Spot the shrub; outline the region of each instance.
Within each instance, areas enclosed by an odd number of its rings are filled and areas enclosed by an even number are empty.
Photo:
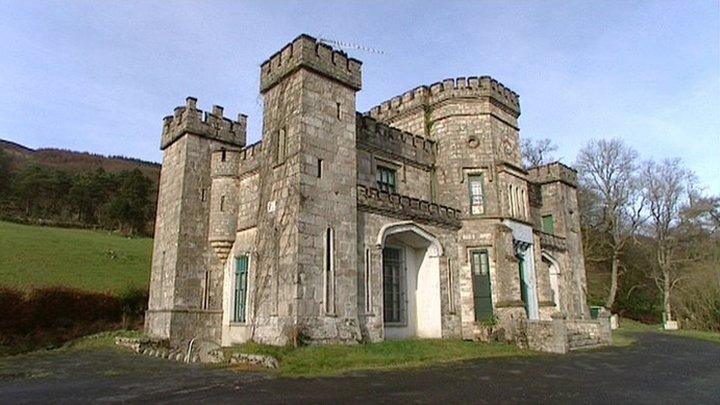
[[[130,290],[120,296],[84,291],[62,287],[49,287],[26,292],[9,288],[0,288],[0,346],[5,346],[2,351],[9,354],[45,347],[53,347],[80,336],[101,331],[135,326],[142,317],[147,301],[147,292],[139,290]]]

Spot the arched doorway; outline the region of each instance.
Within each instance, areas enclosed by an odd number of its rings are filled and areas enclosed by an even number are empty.
[[[542,253],[542,261],[544,266],[548,269],[550,284],[551,289],[553,294],[553,298],[555,305],[555,309],[558,311],[562,311],[561,302],[561,283],[560,268],[557,260],[548,253],[544,251]]]
[[[383,321],[386,339],[402,339],[415,337],[428,338],[442,338],[440,294],[440,257],[443,253],[441,245],[437,238],[414,223],[409,221],[386,225],[379,231],[377,244],[382,247]]]

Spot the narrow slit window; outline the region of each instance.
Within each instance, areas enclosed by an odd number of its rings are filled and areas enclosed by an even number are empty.
[[[336,104],[336,109],[337,119],[340,120],[341,118],[341,104],[342,103],[338,102]]]
[[[335,281],[334,254],[334,232],[332,228],[328,227],[325,231],[324,240],[324,263],[323,270],[324,268],[325,312],[328,314],[334,314],[335,310],[334,281]]]
[[[210,278],[210,273],[207,269],[205,272],[203,299],[202,308],[204,309],[208,309],[209,307],[209,300]]]
[[[365,249],[365,309],[367,313],[372,312],[372,300],[371,277],[371,253],[370,249]]]
[[[206,188],[202,188],[201,191],[201,201],[204,202],[205,202],[207,197],[206,196]]]
[[[323,159],[317,159],[317,178],[321,178],[323,173]]]
[[[222,149],[221,152],[221,161],[224,162],[226,161],[227,156],[226,156],[227,154],[225,149]]]
[[[277,156],[278,162],[282,162],[285,158],[287,154],[287,141],[286,130],[283,128],[278,131],[278,149]]]
[[[220,212],[224,212],[225,208],[225,197],[223,194],[220,199]]]
[[[447,277],[448,301],[448,309],[451,313],[455,312],[454,301],[453,279],[453,275],[451,263],[451,259],[448,257],[446,262],[447,266],[447,270],[448,272]]]

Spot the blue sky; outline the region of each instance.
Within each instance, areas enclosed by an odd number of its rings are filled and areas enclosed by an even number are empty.
[[[383,50],[383,55],[351,50],[347,53],[363,61],[364,86],[357,99],[360,112],[412,88],[450,77],[491,75],[521,95],[521,111],[521,137],[552,138],[560,147],[557,155],[570,164],[581,146],[591,138],[619,137],[647,158],[680,157],[709,191],[720,195],[720,12],[716,1],[524,1],[364,2],[78,1],[4,1],[0,26],[0,137],[32,147],[57,147],[160,161],[159,141],[162,118],[190,94],[198,98],[201,109],[223,104],[226,114],[248,113],[250,142],[259,139],[261,131],[261,103],[258,93],[260,63],[302,32]]]

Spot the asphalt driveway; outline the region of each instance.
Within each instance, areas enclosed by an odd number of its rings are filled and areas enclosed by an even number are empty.
[[[128,354],[109,349],[66,354],[26,356],[22,362],[11,362],[0,367],[0,403],[75,403],[90,402],[171,403],[197,402],[212,403],[541,403],[720,403],[720,345],[693,339],[647,333],[638,336],[637,344],[629,347],[580,352],[562,356],[551,355],[520,358],[480,360],[427,369],[378,373],[363,373],[331,378],[297,379],[277,378],[264,373],[240,373],[223,368],[183,364]]]

